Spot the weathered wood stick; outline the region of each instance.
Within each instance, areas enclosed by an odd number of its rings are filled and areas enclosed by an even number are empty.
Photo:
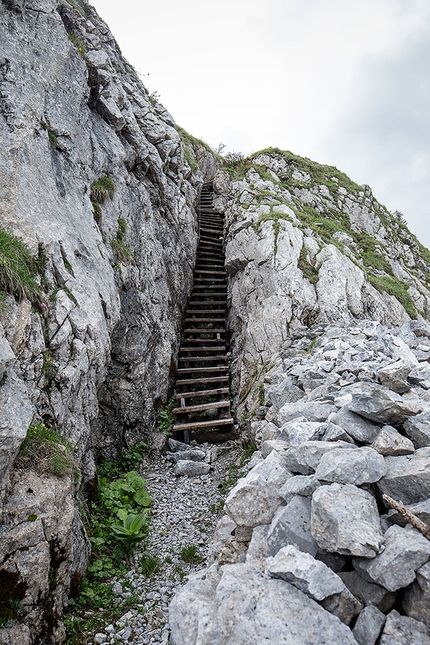
[[[389,496],[383,493],[383,500],[392,508],[398,511],[406,521],[423,534],[426,538],[430,540],[430,526],[425,523],[417,517],[400,502],[398,502]]]

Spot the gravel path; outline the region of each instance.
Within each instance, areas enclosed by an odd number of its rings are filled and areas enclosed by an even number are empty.
[[[138,546],[132,558],[130,570],[123,579],[115,582],[113,588],[119,605],[131,596],[137,596],[132,608],[94,637],[89,643],[102,644],[126,643],[130,645],[167,645],[169,641],[168,606],[173,595],[186,581],[188,575],[204,567],[209,545],[217,522],[224,497],[219,490],[219,483],[228,476],[228,467],[237,461],[243,452],[240,442],[231,441],[217,446],[204,445],[198,447],[210,453],[212,469],[209,474],[192,477],[176,477],[172,465],[161,457],[154,460],[145,459],[140,470],[147,483],[146,487],[152,499],[152,513],[149,539],[144,546]],[[158,563],[158,570],[148,577],[142,573],[142,561],[149,569],[154,562]],[[188,547],[188,556],[197,551],[189,563],[182,558],[187,555],[181,551]]]

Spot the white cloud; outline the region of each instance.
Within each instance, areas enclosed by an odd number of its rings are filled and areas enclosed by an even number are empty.
[[[357,181],[372,185],[376,197],[393,209],[402,209],[423,242],[430,246],[430,234],[421,214],[426,212],[429,195],[428,182],[429,85],[426,67],[430,46],[430,11],[427,0],[267,0],[220,0],[214,5],[195,0],[146,2],[139,0],[91,0],[108,24],[127,58],[144,75],[143,80],[150,91],[158,91],[162,102],[181,126],[214,146],[223,141],[229,149],[248,153],[270,145],[284,148],[324,163],[333,163]]]

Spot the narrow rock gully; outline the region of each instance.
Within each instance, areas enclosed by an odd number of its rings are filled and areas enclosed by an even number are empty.
[[[205,185],[202,190],[198,210],[200,234],[195,267],[193,288],[184,320],[175,390],[177,406],[173,411],[176,419],[173,429],[175,440],[169,440],[168,456],[144,457],[140,470],[152,500],[149,538],[136,548],[130,561],[130,569],[123,579],[116,580],[113,584],[116,605],[130,606],[119,619],[105,625],[102,631],[82,641],[86,644],[168,645],[169,641],[168,608],[171,598],[186,581],[188,575],[207,565],[210,560],[210,545],[227,490],[232,483],[231,475],[233,471],[238,475],[243,461],[243,451],[234,430],[234,421],[230,408],[229,372],[226,334],[227,284],[222,243],[223,219],[212,207],[213,194],[211,185]],[[185,450],[182,442],[192,444]]]

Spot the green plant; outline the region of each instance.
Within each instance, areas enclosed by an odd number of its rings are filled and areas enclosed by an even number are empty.
[[[17,468],[31,469],[40,474],[48,474],[63,478],[77,472],[77,466],[69,443],[56,432],[48,427],[43,423],[39,423],[29,426],[25,440],[21,445],[19,453],[15,463]]]
[[[150,578],[154,575],[159,571],[161,565],[161,561],[157,556],[153,556],[147,552],[144,552],[140,562],[141,566],[141,570],[146,578]],[[168,558],[166,558],[166,563]]]
[[[315,265],[310,262],[308,258],[308,251],[304,245],[303,245],[301,249],[298,261],[298,267],[302,272],[303,276],[307,279],[313,284],[317,283],[319,279],[319,275],[318,270]]]
[[[114,461],[103,460],[98,467],[98,475],[106,481],[121,477],[124,472],[129,471],[136,471],[142,459],[142,455],[147,447],[145,441],[141,441],[134,445],[123,449],[120,453],[119,458]]]
[[[105,478],[100,478],[100,489],[99,494],[104,507],[114,516],[123,521],[136,509],[148,509],[152,501],[145,488],[145,480],[139,475],[137,471],[131,471],[126,473],[121,477],[111,482],[107,482]]]
[[[43,267],[43,257],[38,258],[34,258],[27,247],[20,239],[9,233],[0,227],[0,292],[4,292],[9,293],[19,299],[26,297],[35,304],[40,304],[42,297],[41,289],[35,279],[37,275]],[[39,247],[39,251],[43,251],[43,247]]]
[[[368,274],[368,278],[371,284],[380,292],[384,291],[395,297],[405,309],[411,318],[417,318],[417,310],[411,297],[407,290],[407,285],[399,279],[392,276],[380,276],[376,277]]]
[[[91,201],[93,208],[93,217],[97,224],[100,224],[102,220],[102,210],[100,204],[96,201]]]
[[[117,538],[125,542],[128,549],[145,538],[147,534],[147,513],[141,513],[139,514],[129,514],[124,519],[122,525],[117,524],[113,524],[111,528]]]
[[[85,59],[87,54],[86,49],[84,45],[80,39],[73,33],[69,31],[68,36],[69,40],[70,40],[77,50],[80,55]]]
[[[119,216],[118,221],[118,228],[116,236],[117,240],[121,242],[123,239],[125,235],[127,228],[127,224],[125,219]]]
[[[125,262],[131,260],[133,256],[131,251],[127,245],[121,241],[117,239],[111,240],[111,245],[117,257],[121,262]]]
[[[311,340],[307,349],[306,348],[306,353],[309,354],[311,353],[317,342],[317,338],[316,337],[312,339]]]
[[[164,434],[171,437],[171,431],[175,421],[175,417],[172,412],[176,404],[176,399],[173,395],[166,405],[161,411],[159,415],[158,422],[158,429]]]
[[[263,383],[260,382],[258,386],[258,394],[259,402],[260,406],[264,406],[265,402],[265,398],[264,387]]]
[[[99,179],[95,181],[91,184],[90,197],[92,202],[103,203],[109,199],[112,199],[115,190],[115,186],[112,178],[107,175],[102,175]]]
[[[52,381],[55,377],[57,372],[57,368],[55,364],[52,360],[49,350],[45,350],[43,353],[43,360],[42,371],[45,377],[48,381]]]
[[[197,555],[197,546],[193,545],[182,547],[181,551],[180,556],[183,561],[191,564],[195,564],[200,563],[204,561],[203,557]]]

